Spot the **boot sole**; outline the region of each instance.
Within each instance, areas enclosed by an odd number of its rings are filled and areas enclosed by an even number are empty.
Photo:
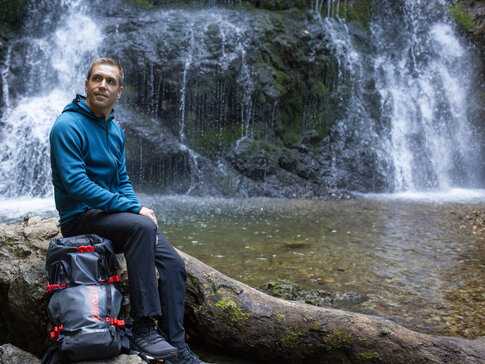
[[[178,356],[178,350],[174,347],[175,351],[169,351],[168,350],[166,354],[155,355],[147,352],[143,350],[134,344],[133,345],[133,350],[139,353],[140,353],[150,361],[155,360],[160,360],[174,358]]]

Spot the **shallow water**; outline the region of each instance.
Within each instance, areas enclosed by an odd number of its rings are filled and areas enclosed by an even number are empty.
[[[470,222],[459,217],[485,207],[485,201],[433,203],[414,200],[361,198],[348,201],[327,201],[256,199],[197,199],[182,197],[160,198],[151,197],[146,200],[157,211],[161,229],[174,245],[228,275],[254,287],[262,287],[269,281],[281,278],[290,280],[303,288],[324,290],[334,294],[334,302],[330,306],[379,315],[421,332],[472,338],[485,334],[485,293],[483,284],[485,276],[485,234],[474,234]]]
[[[257,288],[274,279],[287,279],[306,289],[316,289],[330,292],[333,298],[329,306],[382,316],[420,332],[474,338],[485,334],[485,291],[483,283],[485,278],[485,233],[473,233],[471,221],[461,218],[477,210],[485,211],[485,194],[478,193],[463,201],[449,194],[446,203],[442,196],[394,195],[363,196],[355,200],[321,202],[309,200],[196,198],[181,196],[140,196],[143,203],[156,211],[160,228],[173,245],[232,277]],[[52,200],[16,203],[0,200],[3,213],[0,217],[1,222],[12,222],[20,219],[28,212],[45,216],[55,216]]]

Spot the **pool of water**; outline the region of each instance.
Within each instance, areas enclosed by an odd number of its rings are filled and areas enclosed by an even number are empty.
[[[472,222],[463,218],[477,210],[485,211],[485,201],[451,202],[432,202],[406,198],[359,198],[355,200],[325,202],[304,200],[252,199],[198,199],[183,197],[158,198],[151,196],[145,202],[156,210],[161,229],[173,245],[232,277],[257,288],[264,286],[271,280],[288,279],[303,288],[323,290],[335,295],[331,306],[385,317],[420,332],[474,338],[485,334],[485,245],[485,234],[473,233]]]
[[[142,202],[156,211],[160,229],[175,246],[228,275],[256,288],[262,287],[272,280],[287,279],[305,289],[327,291],[332,299],[328,306],[382,316],[419,332],[474,338],[485,334],[485,233],[474,233],[472,220],[466,219],[477,211],[485,212],[485,193],[478,191],[464,199],[449,192],[445,197],[415,194],[397,195],[365,195],[353,200],[329,201],[270,199],[261,198],[255,199],[198,198],[183,196],[155,196],[139,195]],[[0,222],[13,222],[20,219],[28,212],[44,216],[57,216],[51,199],[21,202],[0,200],[1,209]]]

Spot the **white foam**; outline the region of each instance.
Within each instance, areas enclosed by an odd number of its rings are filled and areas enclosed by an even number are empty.
[[[45,217],[56,217],[57,213],[55,206],[54,199],[52,198],[22,198],[6,199],[0,198],[0,209],[1,213],[0,217],[0,221],[6,223],[10,223],[21,220],[25,216],[28,214]]]
[[[369,194],[359,194],[360,197],[381,200],[403,200],[421,202],[447,202],[470,203],[480,203],[485,202],[485,189],[471,189],[453,188],[448,190],[428,192],[424,191],[408,191],[395,193]]]

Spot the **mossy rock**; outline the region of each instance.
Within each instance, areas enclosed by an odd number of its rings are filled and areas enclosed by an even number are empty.
[[[257,180],[264,180],[267,175],[275,173],[279,167],[279,162],[280,148],[269,141],[264,139],[257,140],[252,138],[243,138],[238,141],[231,152],[228,154],[228,158],[233,166],[242,173],[251,178]]]

